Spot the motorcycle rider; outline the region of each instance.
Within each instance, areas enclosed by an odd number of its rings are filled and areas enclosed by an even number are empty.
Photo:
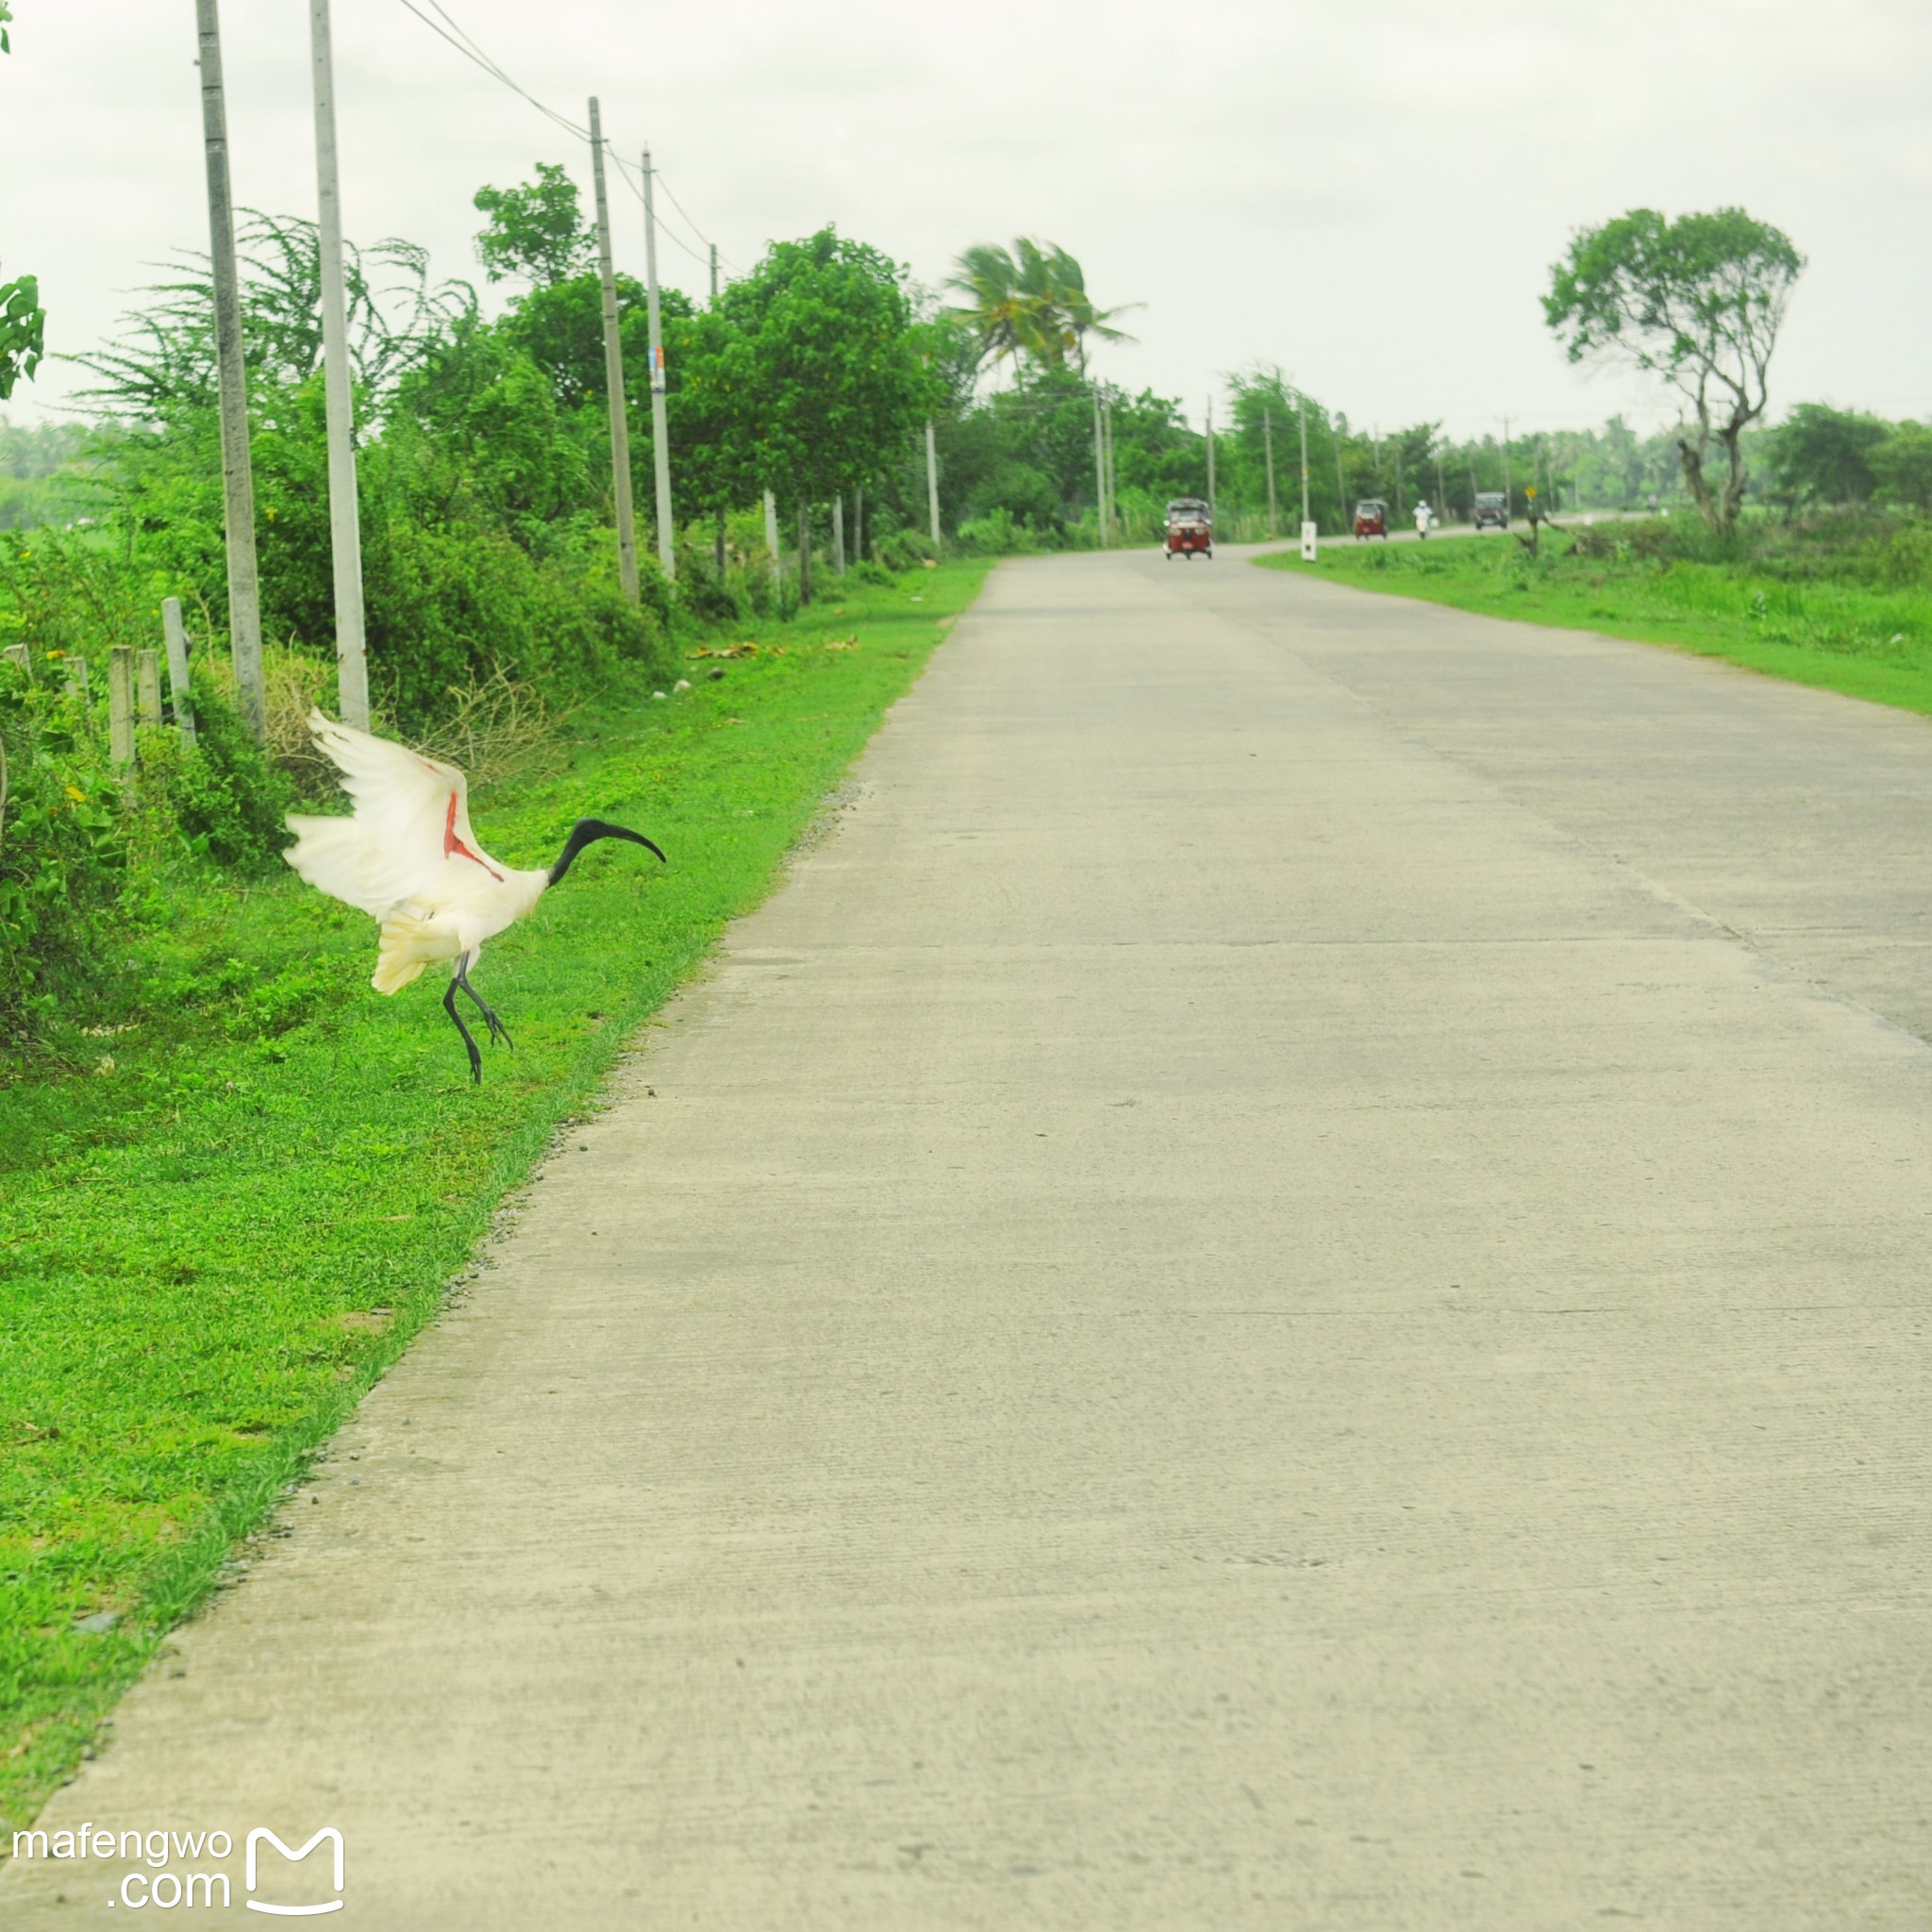
[[[1434,522],[1434,513],[1427,500],[1418,501],[1413,513],[1416,530],[1419,540],[1425,540]]]

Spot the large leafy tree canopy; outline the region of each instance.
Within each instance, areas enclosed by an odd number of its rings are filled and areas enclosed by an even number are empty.
[[[44,315],[39,301],[37,277],[26,275],[0,283],[0,401],[10,396],[19,379],[32,377],[44,353]],[[0,0],[0,54],[11,52],[7,24],[12,17],[8,0]]]
[[[978,244],[962,252],[947,286],[968,299],[952,312],[976,340],[981,361],[1024,358],[1040,368],[1086,370],[1089,336],[1100,341],[1130,341],[1124,331],[1113,325],[1114,319],[1139,304],[1100,310],[1089,295],[1081,264],[1060,245],[1022,237],[1008,249],[992,244]]]
[[[573,278],[590,267],[594,255],[594,241],[582,217],[577,187],[562,165],[536,163],[537,180],[506,190],[485,185],[474,197],[474,205],[490,218],[476,238],[476,252],[490,282],[522,278],[540,290]]]
[[[1890,434],[1890,425],[1875,417],[1839,409],[1824,404],[1798,404],[1770,438],[1770,468],[1776,493],[1790,504],[1857,505],[1869,501],[1877,486],[1871,458]]]
[[[685,389],[696,405],[708,391],[725,427],[724,464],[744,491],[768,488],[794,501],[818,502],[865,485],[891,453],[912,439],[937,388],[916,337],[903,271],[880,252],[826,228],[800,242],[775,243],[750,275],[724,290],[715,310],[722,324],[708,366],[687,372]]]
[[[1678,439],[1685,481],[1707,524],[1722,533],[1734,525],[1748,479],[1739,441],[1744,428],[1762,414],[1768,402],[1768,369],[1790,296],[1806,262],[1786,235],[1738,208],[1668,218],[1643,208],[1574,236],[1565,258],[1554,265],[1543,314],[1573,362],[1600,358],[1619,360],[1657,375],[1679,391],[1695,414],[1695,431]],[[1715,491],[1704,473],[1713,436],[1726,451],[1728,472]]]

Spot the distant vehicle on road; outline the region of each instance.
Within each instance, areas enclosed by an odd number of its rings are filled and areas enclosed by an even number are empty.
[[[1203,499],[1182,498],[1170,501],[1166,507],[1165,556],[1170,562],[1174,555],[1184,555],[1191,561],[1196,554],[1212,560],[1211,517],[1208,504]]]
[[[1508,508],[1507,496],[1502,491],[1487,491],[1475,493],[1473,518],[1474,526],[1479,533],[1487,525],[1505,530],[1508,527]]]
[[[1359,541],[1374,536],[1389,538],[1387,503],[1379,499],[1365,499],[1356,505],[1354,523],[1354,533]]]

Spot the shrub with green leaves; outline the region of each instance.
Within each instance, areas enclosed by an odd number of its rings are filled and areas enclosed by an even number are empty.
[[[53,1000],[61,984],[89,978],[106,942],[106,921],[118,898],[128,866],[125,829],[112,777],[84,706],[61,687],[31,675],[10,660],[0,660],[0,755],[4,755],[5,796],[0,798],[0,1037],[16,1043],[29,1032],[31,1015]]]

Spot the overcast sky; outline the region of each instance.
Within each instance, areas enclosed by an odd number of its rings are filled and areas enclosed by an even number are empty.
[[[1361,425],[1442,420],[1451,435],[1480,434],[1506,411],[1524,425],[1588,425],[1620,408],[1649,427],[1673,414],[1642,383],[1571,371],[1542,327],[1537,298],[1571,230],[1642,204],[1674,212],[1737,203],[1783,227],[1809,258],[1773,372],[1774,409],[1817,397],[1898,415],[1932,415],[1932,5],[1926,0],[1629,0],[1584,7],[1496,0],[1377,0],[1368,7],[1136,0],[982,0],[971,8],[858,0],[821,9],[729,0],[660,8],[630,0],[444,0],[453,15],[530,91],[578,119],[592,90],[625,151],[651,142],[670,187],[731,262],[748,267],[768,242],[833,222],[939,284],[962,245],[1030,233],[1061,242],[1082,260],[1098,301],[1145,303],[1102,364],[1115,380],[1180,397],[1193,421],[1224,373],[1268,360]],[[0,274],[39,273],[55,351],[91,346],[134,300],[152,260],[207,243],[192,0],[15,0],[12,58],[0,62]],[[400,235],[429,245],[438,272],[475,278],[474,190],[525,178],[538,159],[566,162],[589,189],[586,152],[390,0],[334,0],[345,214],[352,240]],[[224,25],[237,201],[279,212],[314,213],[307,0],[226,0]],[[16,418],[56,403],[74,375],[51,364],[13,399]],[[642,272],[641,221],[628,193],[617,199],[619,265]],[[705,272],[666,245],[665,276],[701,294]]]

